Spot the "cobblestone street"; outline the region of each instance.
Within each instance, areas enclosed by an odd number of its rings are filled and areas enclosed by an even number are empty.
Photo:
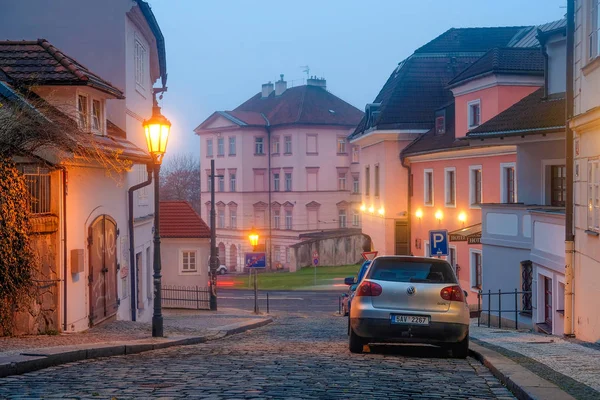
[[[464,360],[448,359],[441,350],[429,347],[372,346],[370,354],[350,355],[347,348],[346,319],[334,316],[330,313],[312,312],[280,315],[271,325],[221,340],[204,344],[153,351],[141,354],[78,362],[0,380],[0,398],[21,399],[28,398],[113,398],[118,399],[141,398],[365,398],[404,398],[421,399],[444,398],[512,398],[511,394],[475,359]]]

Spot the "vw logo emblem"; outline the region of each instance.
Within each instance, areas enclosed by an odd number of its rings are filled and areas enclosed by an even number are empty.
[[[407,294],[410,296],[414,295],[416,291],[416,288],[413,286],[409,286],[406,290]]]

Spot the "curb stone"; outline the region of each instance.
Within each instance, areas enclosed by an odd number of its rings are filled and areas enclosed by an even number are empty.
[[[489,369],[495,377],[501,381],[519,400],[539,400],[543,399],[564,400],[574,400],[575,398],[562,390],[556,385],[540,377],[517,363],[494,351],[472,342],[469,343],[469,353]]]
[[[193,345],[215,340],[264,326],[274,321],[271,317],[257,321],[253,320],[208,329],[214,333],[203,336],[174,336],[173,338],[156,341],[156,339],[142,339],[137,341],[87,344],[76,346],[68,346],[57,348],[30,349],[20,354],[0,358],[0,378],[12,375],[18,375],[50,367],[88,359],[134,354],[154,350],[177,346]]]

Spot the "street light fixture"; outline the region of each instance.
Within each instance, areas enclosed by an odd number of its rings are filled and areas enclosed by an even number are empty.
[[[258,302],[258,296],[257,273],[256,268],[251,268],[254,269],[254,313],[257,314],[259,313]],[[255,252],[259,241],[259,235],[253,227],[248,237],[252,247],[252,251]]]
[[[436,210],[435,217],[441,225],[441,221],[443,217],[443,214],[441,210],[438,210],[437,212]]]
[[[259,239],[259,235],[253,228],[250,234],[249,235],[249,240],[251,245],[253,249],[253,251],[255,251],[258,244]]]
[[[165,154],[171,126],[170,121],[161,114],[156,98],[156,94],[167,89],[162,89],[154,89],[153,96],[153,109],[151,118],[148,120],[144,120],[143,125],[147,142],[148,150],[152,157],[154,166],[154,177],[155,189],[154,198],[155,202],[154,219],[154,258],[153,262],[154,306],[152,321],[152,337],[163,337],[163,323],[161,299],[161,262],[160,245],[159,222],[159,181],[160,167]]]

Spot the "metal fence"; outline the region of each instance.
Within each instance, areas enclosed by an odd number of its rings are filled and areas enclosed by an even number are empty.
[[[498,292],[493,292],[489,289],[487,294],[480,290],[478,293],[478,308],[477,315],[479,327],[481,323],[481,312],[487,312],[487,323],[488,327],[491,327],[491,318],[492,312],[498,313],[498,328],[502,328],[502,313],[509,314],[510,317],[514,315],[515,329],[518,329],[518,324],[519,314],[531,316],[531,310],[530,305],[527,310],[526,301],[523,300],[531,297],[532,291],[518,291],[515,288],[514,292],[503,292],[499,289]],[[502,302],[503,296],[509,296],[510,298],[509,303],[511,304],[514,299],[514,306],[507,309],[502,309]],[[492,297],[497,295],[497,309],[492,309]],[[487,307],[483,306],[484,301],[484,297],[487,297]],[[519,309],[519,304],[522,304],[522,308]],[[519,296],[522,296],[521,301],[519,301]]]
[[[210,288],[195,286],[185,286],[163,285],[161,289],[162,301],[162,307],[167,308],[203,309],[210,310]]]

